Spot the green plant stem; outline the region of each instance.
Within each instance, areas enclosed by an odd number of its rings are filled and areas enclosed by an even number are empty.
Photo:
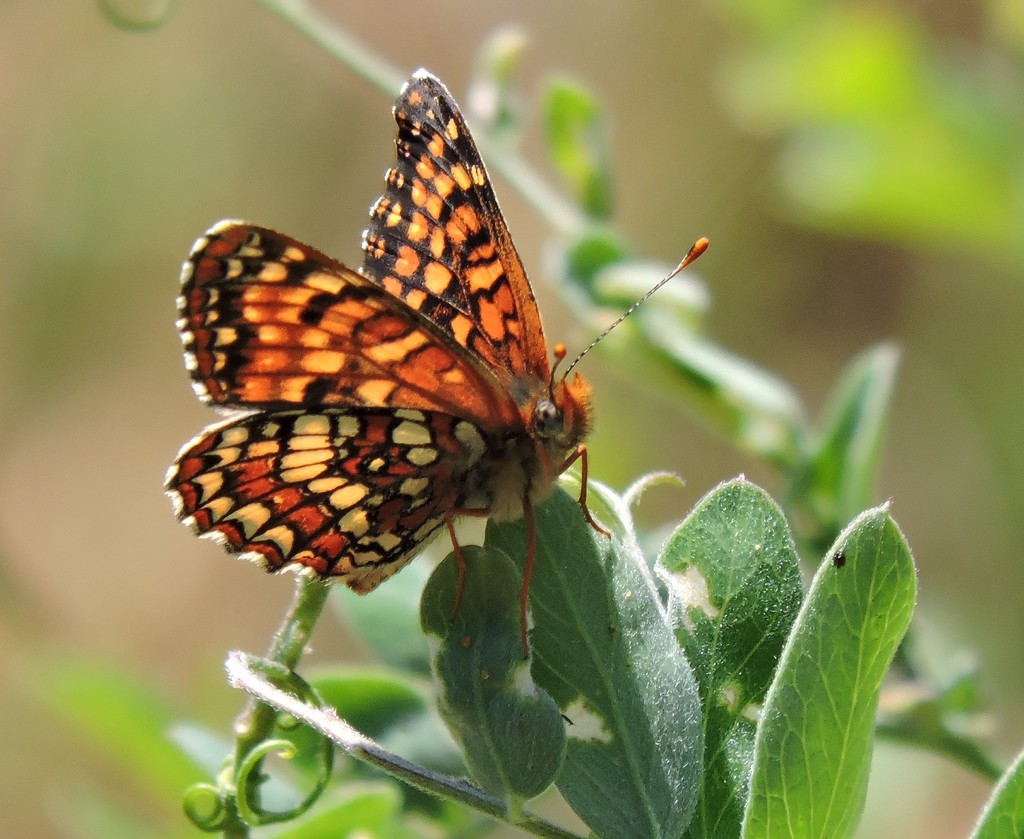
[[[271,707],[284,712],[314,728],[343,748],[348,755],[378,768],[395,778],[428,793],[458,802],[498,819],[506,821],[531,834],[549,839],[581,839],[576,835],[537,817],[526,815],[516,819],[511,818],[505,802],[476,788],[464,781],[437,774],[405,760],[364,735],[333,713],[307,704],[277,687],[250,666],[247,655],[235,652],[229,655],[226,667],[232,685],[242,688],[254,696],[254,702],[261,707]]]
[[[294,27],[329,55],[390,96],[396,95],[406,77],[393,65],[371,50],[306,0],[256,0],[262,5]]]
[[[892,724],[886,721],[881,721],[877,724],[876,731],[878,736],[933,753],[942,755],[968,769],[991,782],[997,782],[1005,770],[985,752],[975,739],[957,734],[945,728],[923,733],[906,727],[899,722]]]
[[[296,670],[330,591],[330,584],[301,577],[297,578],[293,600],[274,637],[266,659],[290,671]],[[277,718],[277,709],[252,698],[236,721],[233,728],[236,739],[235,750],[226,772],[232,784],[240,766],[251,751],[271,735]],[[243,794],[251,801],[258,800],[258,771],[248,774],[250,786]],[[243,827],[243,832],[231,833],[225,828],[224,836],[248,836],[248,827],[239,819],[227,820]]]
[[[407,76],[392,64],[368,48],[330,18],[324,15],[306,0],[257,0],[260,4],[298,30],[329,55],[391,97],[396,96]],[[551,187],[545,179],[519,155],[506,144],[492,140],[485,126],[474,126],[474,136],[488,162],[488,167],[501,174],[551,227],[567,237],[577,237],[589,226],[586,217],[579,209]]]

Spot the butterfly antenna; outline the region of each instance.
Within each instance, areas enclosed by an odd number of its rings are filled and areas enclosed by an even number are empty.
[[[576,358],[569,366],[562,378],[566,379],[571,372],[584,356],[663,286],[703,254],[709,246],[709,239],[703,236],[692,246],[687,254],[673,270],[631,306],[616,320],[590,343]],[[556,347],[556,363],[562,359],[557,355],[558,347]],[[564,346],[560,345],[562,349],[562,357],[564,357]]]
[[[564,343],[558,342],[553,348],[554,363],[551,370],[549,381],[549,395],[552,401],[554,401],[554,388],[556,371],[561,362],[565,359],[567,353],[567,349]]]

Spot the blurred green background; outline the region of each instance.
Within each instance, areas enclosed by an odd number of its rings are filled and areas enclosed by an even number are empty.
[[[179,266],[193,240],[218,218],[240,217],[276,227],[358,266],[360,233],[393,155],[390,100],[252,1],[181,2],[164,26],[148,33],[115,28],[90,2],[8,0],[0,6],[0,377],[0,810],[9,836],[94,836],[92,811],[104,797],[157,836],[192,835],[179,814],[179,791],[141,773],[127,777],[112,752],[147,746],[131,739],[130,712],[115,731],[82,721],[99,695],[68,675],[84,667],[135,683],[154,715],[194,717],[225,731],[242,700],[223,681],[226,649],[263,650],[290,596],[291,586],[226,559],[175,522],[160,485],[177,448],[214,418],[191,394],[174,325]],[[639,254],[671,262],[700,234],[714,243],[697,267],[714,300],[706,329],[720,344],[789,380],[815,416],[840,369],[858,350],[890,338],[904,350],[877,501],[890,497],[920,567],[920,639],[939,672],[977,653],[997,751],[1007,758],[1024,744],[1024,541],[1021,422],[1024,411],[1024,12],[1013,2],[863,4],[802,2],[628,3],[598,7],[588,2],[459,3],[321,3],[320,8],[403,72],[427,66],[463,101],[479,45],[502,24],[517,23],[527,40],[523,72],[526,155],[544,171],[533,91],[552,72],[589,86],[610,117],[616,228]],[[620,489],[647,470],[671,469],[686,477],[686,488],[652,491],[641,511],[647,521],[678,520],[712,485],[741,472],[777,491],[772,471],[699,426],[688,413],[597,354],[586,362],[598,419],[590,458],[594,476]],[[981,780],[937,758],[883,745],[879,750],[862,835],[941,838],[965,835],[988,791]],[[549,337],[580,348],[592,337],[550,288],[545,224],[506,182],[496,177],[496,191],[542,302]],[[367,655],[327,617],[315,639],[318,660]],[[161,4],[123,1],[124,13],[144,17]]]

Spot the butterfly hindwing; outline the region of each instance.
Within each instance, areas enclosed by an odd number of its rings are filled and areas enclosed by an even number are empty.
[[[447,514],[463,505],[463,475],[473,468],[483,449],[480,432],[468,422],[441,413],[410,410],[324,410],[316,412],[292,410],[252,414],[214,426],[183,449],[166,482],[180,516],[201,535],[214,537],[228,548],[272,570],[299,568],[320,577],[340,579],[357,592],[368,592],[401,568],[443,524]]]

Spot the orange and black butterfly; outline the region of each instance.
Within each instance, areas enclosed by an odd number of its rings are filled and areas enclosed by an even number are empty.
[[[397,159],[364,236],[365,261],[359,273],[283,233],[233,220],[219,223],[197,242],[183,268],[178,324],[193,385],[200,398],[214,406],[248,412],[209,428],[182,450],[166,479],[178,516],[203,536],[216,537],[226,548],[273,570],[291,568],[342,581],[358,593],[367,593],[403,567],[438,530],[463,515],[526,519],[528,544],[521,602],[524,652],[526,596],[535,551],[533,507],[551,492],[556,477],[580,456],[584,467],[583,510],[585,506],[586,437],[591,424],[590,386],[579,376],[556,379],[534,295],[501,213],[478,152],[456,103],[438,79],[421,69],[405,85],[395,105]]]

